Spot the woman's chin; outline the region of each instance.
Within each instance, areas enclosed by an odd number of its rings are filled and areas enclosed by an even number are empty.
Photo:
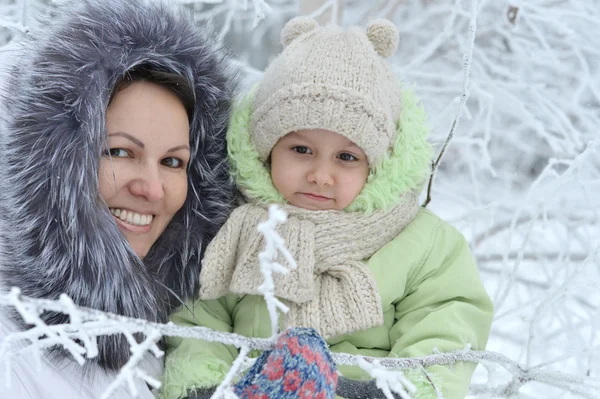
[[[137,248],[133,247],[133,249],[136,254],[139,258],[143,260],[149,250],[149,248]]]
[[[130,246],[137,256],[142,259],[146,256],[150,249],[153,243],[151,244],[147,242],[140,240],[140,235],[134,236],[130,233],[122,231],[123,234],[127,240]]]

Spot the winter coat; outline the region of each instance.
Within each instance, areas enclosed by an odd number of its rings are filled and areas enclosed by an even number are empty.
[[[469,345],[476,350],[483,350],[487,342],[493,315],[492,303],[482,284],[472,255],[465,239],[458,231],[427,210],[421,209],[413,221],[393,239],[364,261],[372,272],[382,303],[383,325],[328,339],[332,351],[383,357],[416,357],[462,349]],[[375,169],[360,193],[351,205],[353,211],[388,209],[407,191],[420,192],[430,173],[431,147],[427,140],[428,131],[425,111],[411,89],[402,89],[402,107],[397,126],[397,137],[389,157]],[[167,399],[185,397],[192,389],[220,384],[237,354],[237,348],[191,339],[170,338],[167,342],[167,355],[162,396]],[[230,294],[219,299],[191,302],[171,317],[176,324],[194,326],[199,325],[252,337],[269,337],[271,325],[263,297]],[[265,203],[280,203],[280,195],[271,181],[270,172],[256,155],[249,138],[253,94],[252,90],[234,109],[227,137],[232,173],[245,196],[262,199]],[[437,398],[429,379],[441,390],[446,399],[462,399],[466,395],[475,364],[459,362],[449,366],[430,366],[427,377],[419,370],[407,373],[419,390],[418,399]],[[350,397],[376,396],[382,394],[370,381],[362,384],[353,380],[370,378],[357,368],[339,367],[345,378],[340,380],[338,392],[355,392]],[[354,386],[342,390],[342,380]]]
[[[206,245],[218,230],[231,210],[233,194],[226,157],[225,132],[231,109],[233,75],[225,56],[211,44],[186,13],[160,1],[80,0],[60,11],[51,24],[22,43],[17,64],[12,68],[3,92],[0,126],[0,282],[3,294],[11,287],[19,287],[23,295],[40,298],[56,299],[64,292],[78,305],[156,322],[165,322],[172,308],[197,291],[201,257]],[[195,102],[190,123],[191,156],[188,171],[189,190],[185,202],[143,261],[138,258],[120,231],[99,193],[98,171],[101,155],[107,140],[105,117],[110,95],[115,85],[129,70],[138,65],[181,75],[188,79],[194,91]],[[12,360],[12,387],[7,390],[4,385],[4,371],[0,377],[0,398],[93,398],[102,396],[103,389],[130,357],[129,345],[122,334],[99,337],[99,355],[80,368],[69,356],[57,351],[43,355],[40,370],[30,355],[20,355]],[[9,315],[9,308],[2,308],[0,318],[0,343],[8,333],[26,329],[19,317]],[[48,312],[42,317],[49,325],[67,322],[66,315]],[[152,394],[141,380],[139,384],[141,397],[149,398]],[[130,392],[122,392],[121,397],[131,397]]]
[[[0,363],[0,399],[66,399],[99,398],[102,394],[114,380],[114,373],[97,365],[86,365],[82,367],[76,362],[70,359],[62,357],[42,356],[39,360],[32,352],[25,352],[11,362],[10,387],[6,386],[5,376],[7,364]],[[163,371],[162,360],[148,355],[140,365],[148,374],[156,379],[160,379]],[[11,320],[6,312],[0,312],[0,343],[9,333],[19,331],[19,326]],[[135,380],[136,388],[140,394],[139,399],[153,399],[154,395],[142,380]],[[132,398],[127,386],[122,386],[111,398],[120,399]],[[15,344],[12,348],[23,348],[25,344]]]
[[[333,338],[328,341],[331,351],[380,357],[419,357],[433,354],[436,349],[442,352],[464,349],[469,343],[474,350],[483,350],[487,342],[493,314],[493,307],[490,299],[482,285],[478,271],[466,240],[457,230],[424,208],[409,225],[394,239],[365,261],[373,274],[382,300],[384,324],[367,330]],[[216,385],[221,382],[238,353],[235,347],[192,339],[170,338],[169,345],[172,349],[167,358],[164,391],[164,397],[169,399],[184,397],[187,391],[196,387]],[[188,302],[188,308],[179,311],[171,317],[176,324],[194,326],[198,325],[251,337],[269,337],[271,326],[266,306],[261,296],[242,296],[230,294],[220,299]],[[466,396],[470,379],[476,365],[472,363],[459,362],[451,366],[433,366],[428,369],[430,376],[441,390],[445,399],[461,399]],[[422,373],[409,373],[419,390],[418,398],[433,398],[437,397]],[[339,366],[343,376],[355,379],[369,379],[359,368]]]

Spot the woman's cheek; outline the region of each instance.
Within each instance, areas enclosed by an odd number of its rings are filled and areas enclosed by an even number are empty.
[[[122,183],[123,175],[126,174],[126,170],[122,167],[117,168],[111,160],[103,158],[100,163],[99,174],[99,190],[100,194],[105,201],[116,195],[118,192]]]
[[[176,177],[171,177],[170,182],[166,184],[165,191],[171,199],[169,202],[171,203],[171,212],[173,215],[179,211],[185,202],[187,197],[188,187],[188,180],[187,173],[184,172],[180,175]]]

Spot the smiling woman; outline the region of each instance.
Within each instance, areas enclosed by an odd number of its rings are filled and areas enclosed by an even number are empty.
[[[155,322],[166,322],[170,310],[198,290],[201,261],[205,248],[229,214],[233,203],[233,190],[226,159],[225,134],[231,106],[234,71],[229,68],[226,55],[213,47],[188,14],[167,1],[80,0],[64,8],[51,25],[45,24],[25,41],[2,94],[0,149],[0,291],[18,286],[29,297],[56,299],[64,292],[78,305]],[[15,399],[62,399],[99,398],[115,377],[116,371],[130,359],[130,344],[121,333],[98,338],[98,355],[81,368],[73,359],[53,350],[41,358],[41,368],[30,367],[38,360],[31,353],[12,360],[9,370],[0,373],[11,376],[12,387],[0,386],[0,397]],[[30,328],[17,317],[0,308],[0,344],[10,334]],[[163,362],[148,357],[141,367],[155,378],[160,378]],[[48,311],[41,316],[48,325],[67,323],[69,317]],[[139,398],[154,398],[142,379],[135,381]],[[111,397],[130,398],[130,392],[124,389]]]
[[[163,73],[160,81],[150,72],[131,72],[127,78],[128,85],[118,85],[107,110],[106,121],[108,136],[107,148],[103,153],[99,171],[99,189],[121,231],[138,256],[144,257],[182,206],[187,195],[187,167],[190,158],[189,137],[189,116],[185,109],[193,109],[193,104],[180,83],[177,74],[170,78]]]

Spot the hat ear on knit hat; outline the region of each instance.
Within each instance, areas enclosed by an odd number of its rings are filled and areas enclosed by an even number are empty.
[[[293,40],[305,33],[312,31],[318,28],[319,26],[318,22],[314,19],[309,17],[304,16],[300,16],[292,19],[285,25],[281,33],[281,43],[285,49]]]
[[[394,54],[397,48],[399,40],[399,34],[395,25],[391,21],[384,19],[379,19],[371,22],[367,27],[366,31],[368,39],[373,45],[377,53],[382,57],[387,58]]]

